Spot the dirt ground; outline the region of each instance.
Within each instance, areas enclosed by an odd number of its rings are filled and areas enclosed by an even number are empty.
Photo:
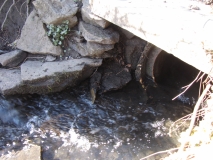
[[[0,9],[3,8],[0,10],[0,26],[2,26],[3,22],[5,21],[4,25],[3,26],[3,30],[0,30],[0,50],[12,50],[13,48],[10,44],[16,40],[20,36],[21,30],[25,22],[27,16],[27,0],[15,0],[15,3],[11,8],[9,12],[8,11],[10,7],[13,3],[13,1],[11,0],[1,0],[0,3]],[[29,13],[32,9],[32,5],[31,2],[28,6],[29,6]],[[5,20],[6,14],[7,16],[7,18]],[[3,4],[5,5],[3,7],[2,6]],[[5,4],[3,3],[5,2],[6,2]],[[7,13],[7,11],[8,12],[8,16]]]

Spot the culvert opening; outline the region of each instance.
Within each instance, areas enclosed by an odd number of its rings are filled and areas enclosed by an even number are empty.
[[[154,69],[153,73],[155,78],[155,82],[158,84],[160,84],[177,88],[187,85],[194,80],[199,72],[199,70],[198,70],[192,66],[184,62],[172,55],[164,51],[162,51],[158,56],[155,61],[154,65]],[[197,87],[200,85],[194,85]]]

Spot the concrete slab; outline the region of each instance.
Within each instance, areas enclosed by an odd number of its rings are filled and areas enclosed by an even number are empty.
[[[213,43],[213,9],[209,6],[202,3],[190,0],[120,0],[109,0],[105,1],[99,0],[89,0],[93,13],[131,32],[141,38],[172,54],[183,61],[206,73],[213,74],[211,70],[213,65],[212,63]]]

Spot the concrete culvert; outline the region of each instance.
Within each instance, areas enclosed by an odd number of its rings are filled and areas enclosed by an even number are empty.
[[[197,69],[190,65],[182,61],[171,54],[169,54],[166,52],[162,50],[155,50],[155,54],[151,53],[148,60],[147,65],[147,74],[152,77],[157,84],[159,84],[176,87],[179,88],[190,83],[190,82],[194,80],[194,79],[197,75],[199,71]]]
[[[189,84],[197,75],[199,71],[197,69],[190,65],[184,62],[170,54],[169,54],[164,51],[162,51],[158,56],[155,62],[154,67],[154,75],[156,83],[157,83],[174,86],[172,85],[174,85],[178,87]]]

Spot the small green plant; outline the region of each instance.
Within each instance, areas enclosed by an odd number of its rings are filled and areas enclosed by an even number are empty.
[[[69,21],[67,20],[63,22],[61,23],[63,24],[57,25],[49,24],[45,27],[47,27],[47,36],[50,37],[50,38],[55,46],[61,46],[63,43],[63,41],[68,33],[69,33],[70,30],[69,25]]]

